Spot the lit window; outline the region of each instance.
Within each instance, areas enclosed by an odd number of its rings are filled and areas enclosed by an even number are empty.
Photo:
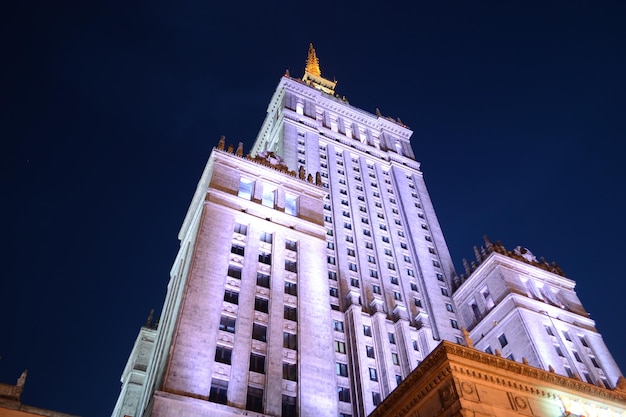
[[[275,206],[275,203],[276,189],[272,187],[266,186],[264,186],[263,189],[262,201],[262,205],[272,208],[276,207]]]
[[[253,194],[254,186],[254,182],[251,180],[241,178],[240,181],[239,185],[238,196],[247,200],[251,200]]]
[[[343,333],[344,331],[344,323],[341,321],[337,320],[333,320],[333,326],[334,330]]]
[[[347,377],[348,376],[348,372],[347,365],[343,363],[336,363],[336,374],[338,375]]]
[[[298,200],[296,195],[293,195],[288,193],[286,194],[285,195],[285,213],[293,216],[297,216],[298,214]]]
[[[335,352],[343,354],[347,353],[346,352],[345,342],[335,340],[334,343],[334,348]]]

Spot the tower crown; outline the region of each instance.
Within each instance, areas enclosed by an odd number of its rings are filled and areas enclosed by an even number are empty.
[[[310,43],[306,63],[305,70],[302,81],[317,89],[329,94],[334,95],[334,90],[336,85],[336,81],[332,81],[324,78],[321,75],[321,71],[318,58],[317,58],[315,50],[312,43]]]

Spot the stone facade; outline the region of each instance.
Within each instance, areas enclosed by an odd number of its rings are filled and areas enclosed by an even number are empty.
[[[505,417],[530,416],[585,416],[589,417],[612,416],[626,416],[626,392],[622,389],[612,390],[577,380],[476,350],[447,342],[443,342],[427,358],[369,417],[375,417],[470,416],[474,417],[499,416]]]

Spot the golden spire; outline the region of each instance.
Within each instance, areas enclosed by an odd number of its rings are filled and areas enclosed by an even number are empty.
[[[306,64],[305,71],[313,75],[321,76],[321,70],[319,65],[319,61],[316,55],[316,53],[312,43],[310,43]]]
[[[336,85],[336,81],[327,80],[321,76],[321,71],[316,53],[312,43],[310,43],[304,74],[301,80],[312,87],[334,96],[334,89]]]

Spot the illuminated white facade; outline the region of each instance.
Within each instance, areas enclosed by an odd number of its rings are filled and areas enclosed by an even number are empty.
[[[158,330],[149,343],[139,336],[123,377],[123,389],[113,416],[229,416],[240,415],[365,417],[399,385],[442,340],[466,344],[461,328],[465,324],[474,334],[486,332],[477,345],[490,343],[492,333],[475,324],[463,306],[458,317],[456,305],[466,306],[473,293],[465,282],[452,298],[459,281],[421,172],[409,142],[412,133],[401,121],[359,110],[334,94],[335,83],[322,77],[314,50],[310,48],[304,78],[282,77],[268,107],[266,117],[250,155],[243,157],[243,148],[225,150],[224,138],[211,155],[178,236],[182,245],[173,266]],[[540,351],[530,346],[518,354],[546,369]],[[619,373],[614,363],[603,359],[603,376],[613,382]],[[134,367],[136,353],[150,351],[150,360],[144,371]],[[604,352],[590,335],[587,339],[598,356]],[[495,300],[489,321],[505,304]],[[487,275],[485,284],[500,290]],[[567,287],[572,281],[566,280],[557,284]],[[580,317],[582,307],[572,309]],[[502,309],[502,321],[510,320]]]
[[[558,266],[535,258],[528,249],[518,247],[511,251],[506,250],[500,243],[492,243],[486,238],[485,246],[475,249],[476,261],[466,265],[468,277],[455,292],[453,297],[459,313],[459,319],[468,330],[475,348],[546,370],[552,370],[561,375],[577,378],[585,382],[613,389],[621,373],[591,318],[583,307],[574,290],[575,282],[565,277]]]

